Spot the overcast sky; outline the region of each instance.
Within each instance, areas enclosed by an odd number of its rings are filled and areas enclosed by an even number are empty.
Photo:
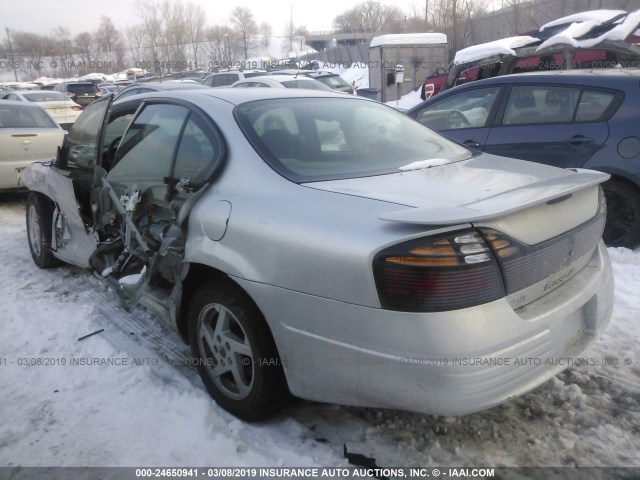
[[[62,2],[52,2],[48,0],[27,0],[25,1],[5,1],[0,8],[0,26],[3,30],[2,35],[6,41],[6,28],[17,31],[27,31],[35,33],[47,33],[59,25],[69,28],[74,35],[84,31],[94,31],[98,26],[102,15],[108,15],[119,29],[139,22],[136,12],[134,0],[66,0]],[[223,25],[229,19],[232,9],[239,5],[250,8],[258,24],[265,21],[271,24],[274,30],[274,36],[282,35],[292,13],[294,25],[305,25],[310,31],[329,30],[335,17],[363,0],[238,0],[234,0],[226,2],[218,0],[191,0],[204,8],[208,25]]]

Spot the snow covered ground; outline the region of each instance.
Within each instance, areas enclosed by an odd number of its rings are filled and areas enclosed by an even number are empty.
[[[271,421],[246,425],[217,407],[208,396],[194,369],[188,366],[188,349],[171,333],[158,326],[153,316],[141,309],[126,313],[101,281],[81,269],[66,266],[42,272],[33,264],[28,250],[24,217],[24,196],[0,196],[0,375],[2,391],[0,403],[0,466],[346,466],[342,448],[377,458],[378,466],[640,466],[640,296],[640,250],[610,249],[616,278],[615,311],[606,333],[582,357],[596,360],[597,365],[576,365],[535,391],[491,410],[463,417],[436,417],[396,411],[345,407],[297,401]],[[101,329],[105,330],[84,340],[78,338]]]

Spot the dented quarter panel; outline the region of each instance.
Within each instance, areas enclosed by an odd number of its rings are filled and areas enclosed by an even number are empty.
[[[97,247],[97,242],[93,235],[89,234],[80,216],[71,177],[64,171],[57,168],[50,163],[37,163],[30,165],[22,174],[22,184],[31,190],[39,192],[53,200],[62,216],[58,221],[64,221],[64,233],[53,251],[54,256],[65,262],[85,268],[89,267],[89,258]],[[54,217],[54,233],[52,238],[56,239],[56,220]]]

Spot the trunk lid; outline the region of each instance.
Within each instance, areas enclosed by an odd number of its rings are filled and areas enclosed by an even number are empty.
[[[526,243],[537,243],[562,233],[592,218],[598,209],[597,185],[607,180],[609,175],[589,170],[565,170],[529,162],[512,160],[488,155],[482,155],[474,159],[436,167],[380,176],[311,183],[307,187],[399,204],[398,210],[379,216],[385,221],[435,226],[462,224],[497,224],[498,228]],[[532,214],[543,222],[532,229],[531,218]],[[545,220],[545,215],[553,219],[553,225]]]

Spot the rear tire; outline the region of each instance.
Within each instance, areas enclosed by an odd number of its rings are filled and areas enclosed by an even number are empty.
[[[53,254],[51,250],[53,213],[54,208],[52,203],[48,198],[41,194],[32,191],[28,196],[26,210],[26,221],[28,241],[32,257],[36,265],[42,269],[47,269],[63,264]]]
[[[603,237],[606,245],[612,247],[625,247],[631,249],[638,245],[640,238],[640,194],[637,189],[626,183],[619,180],[613,179],[603,184],[603,190],[606,198],[607,206],[607,217]]]
[[[221,407],[243,420],[254,421],[269,417],[284,406],[288,392],[282,364],[270,331],[261,313],[243,291],[228,283],[209,282],[202,285],[192,296],[189,314],[189,332],[192,355],[197,361],[200,375],[209,393]]]

